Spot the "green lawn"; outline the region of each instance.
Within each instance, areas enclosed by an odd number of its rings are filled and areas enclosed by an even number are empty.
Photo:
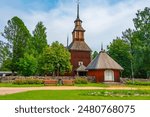
[[[99,83],[90,83],[86,84],[75,84],[75,86],[84,87],[108,87],[108,85],[107,84]]]
[[[41,87],[45,85],[43,84],[28,84],[20,85],[9,83],[0,83],[0,87]],[[73,86],[84,87],[107,87],[108,85],[101,83],[89,83],[87,84],[76,84]]]
[[[126,84],[125,87],[137,88],[138,89],[144,89],[142,90],[146,89],[150,90],[150,86],[138,85],[130,85]]]
[[[6,95],[2,96],[0,96],[0,100],[150,100],[150,90],[39,90],[37,91],[31,91],[19,93]]]
[[[0,87],[41,87],[45,85],[43,84],[27,84],[21,85],[9,83],[0,83]]]
[[[116,87],[116,86],[119,87],[129,87],[141,89],[146,89],[150,90],[150,84],[149,86],[139,85],[130,85],[132,84],[128,85],[130,84],[122,85],[115,85],[100,83],[89,83],[87,84],[76,84],[73,86],[84,87],[113,87],[111,86]],[[24,87],[44,87],[44,84],[27,84],[21,85],[9,83],[0,83],[0,87],[21,87],[19,88]]]

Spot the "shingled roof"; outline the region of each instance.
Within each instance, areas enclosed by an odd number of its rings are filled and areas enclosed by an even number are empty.
[[[83,65],[81,65],[75,70],[79,72],[80,71],[85,71],[86,72],[87,71],[85,66]]]
[[[81,31],[85,32],[85,31],[81,25],[77,25],[74,29],[73,31]]]
[[[123,70],[123,68],[114,60],[104,51],[102,51],[94,58],[96,59],[93,59],[89,65],[88,65],[86,69],[88,70],[103,69],[112,69],[119,70]]]
[[[87,44],[83,41],[74,41],[69,45],[68,49],[70,50],[74,50],[87,51],[92,51]]]

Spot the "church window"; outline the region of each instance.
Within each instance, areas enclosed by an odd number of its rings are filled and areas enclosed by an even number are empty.
[[[83,61],[79,61],[78,64],[79,66],[83,65]]]

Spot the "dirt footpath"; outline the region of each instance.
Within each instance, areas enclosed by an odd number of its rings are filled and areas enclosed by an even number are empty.
[[[83,87],[69,86],[51,86],[47,87],[29,87],[21,88],[20,87],[18,88],[19,87],[15,88],[10,87],[12,88],[4,87],[0,88],[0,95],[12,94],[15,93],[28,91],[35,90],[92,90],[96,89],[100,90],[100,89],[115,90],[120,90],[118,89],[125,90],[136,90],[136,88],[124,87]]]

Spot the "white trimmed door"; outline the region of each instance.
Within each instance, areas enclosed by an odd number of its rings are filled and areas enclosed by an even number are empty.
[[[103,81],[112,81],[110,82],[114,81],[114,72],[111,70],[105,70],[104,74],[105,76],[104,75],[105,80]]]

